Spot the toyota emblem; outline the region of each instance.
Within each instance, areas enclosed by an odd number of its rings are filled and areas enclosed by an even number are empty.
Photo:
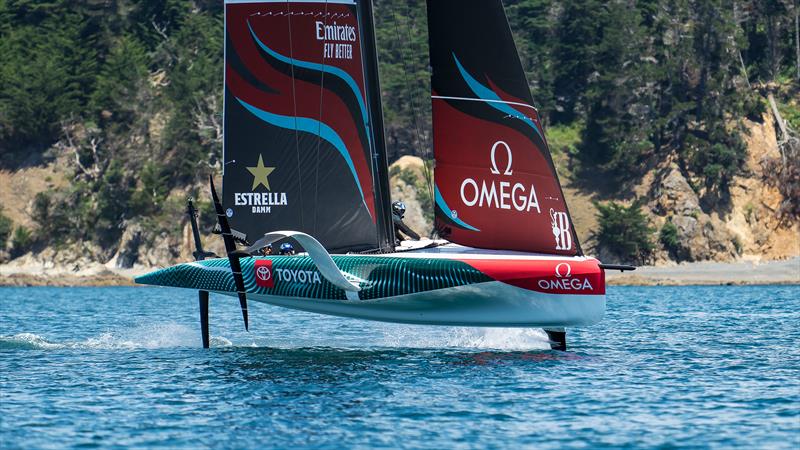
[[[256,272],[256,276],[259,280],[264,281],[268,281],[271,277],[271,272],[267,267],[263,266],[257,268]]]

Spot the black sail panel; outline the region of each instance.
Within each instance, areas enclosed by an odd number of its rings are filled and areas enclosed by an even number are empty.
[[[225,7],[225,77],[223,201],[232,226],[254,240],[265,232],[279,230],[295,230],[311,234],[330,250],[336,252],[374,249],[385,246],[388,241],[380,214],[383,210],[376,183],[375,146],[364,67],[370,55],[363,55],[358,5],[353,1],[227,1]]]
[[[443,237],[460,244],[483,248],[516,250],[565,255],[580,254],[580,248],[545,138],[500,0],[429,0],[427,5],[432,83],[433,139],[436,163],[434,194],[437,232]]]

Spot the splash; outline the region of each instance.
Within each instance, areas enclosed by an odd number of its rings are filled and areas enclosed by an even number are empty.
[[[459,328],[453,336],[453,346],[473,348],[481,348],[520,351],[538,349],[550,349],[549,341],[545,332],[541,329],[521,328]]]
[[[431,327],[388,324],[375,324],[373,329],[331,340],[330,335],[322,341],[310,336],[293,336],[289,343],[272,336],[266,340],[256,339],[251,342],[236,342],[237,347],[265,347],[287,348],[325,346],[360,349],[367,347],[476,349],[510,351],[545,350],[550,348],[546,334],[541,329],[520,328]],[[197,348],[201,346],[199,331],[194,327],[172,322],[145,324],[119,330],[107,331],[83,340],[59,342],[33,333],[21,333],[10,336],[0,336],[0,350],[48,350],[71,349],[125,350],[172,348]],[[211,336],[211,348],[235,346],[230,339],[220,336]]]
[[[444,348],[487,349],[509,351],[546,350],[550,348],[549,341],[543,330],[528,328],[491,328],[459,327],[429,328],[406,326],[397,326],[385,329],[383,345],[393,347],[398,346],[416,348]]]
[[[168,348],[193,347],[200,347],[199,333],[196,329],[176,323],[154,324],[140,325],[128,329],[104,332],[96,336],[90,337],[82,341],[53,342],[39,335],[31,333],[21,333],[10,336],[0,336],[0,350],[44,350],[67,349],[90,349],[123,350]],[[231,341],[221,336],[211,336],[211,347],[226,347],[232,345]]]
[[[0,350],[23,350],[46,349],[54,349],[63,348],[63,346],[59,344],[50,342],[38,335],[31,333],[22,333],[11,336],[0,336]]]

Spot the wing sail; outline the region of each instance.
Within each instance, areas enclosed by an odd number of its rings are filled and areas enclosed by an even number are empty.
[[[534,106],[508,23],[500,0],[439,0],[427,2],[432,78],[433,140],[435,160],[435,199],[436,227],[441,236],[451,241],[474,247],[515,250],[564,255],[579,255],[580,249],[537,111]]]
[[[376,150],[365,71],[366,55],[362,54],[361,19],[356,1],[227,1],[225,7],[225,111],[223,199],[233,227],[246,233],[249,240],[255,240],[266,232],[278,229],[298,230],[313,235],[332,252],[380,248],[388,242],[382,222],[379,191],[376,187],[378,158],[372,158]]]

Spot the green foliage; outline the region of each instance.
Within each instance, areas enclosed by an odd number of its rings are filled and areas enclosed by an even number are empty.
[[[131,193],[131,197],[130,208],[134,214],[141,215],[148,215],[157,211],[166,199],[169,192],[169,175],[162,166],[149,160],[142,168],[139,174],[140,187]]]
[[[681,250],[677,227],[669,219],[662,227],[659,233],[659,240],[665,250],[675,257],[679,254]]]
[[[217,223],[216,212],[213,203],[209,201],[196,200],[195,203],[198,213],[198,225],[202,233],[207,233],[211,231]]]
[[[205,177],[221,158],[221,132],[208,132],[208,123],[221,123],[222,89],[222,4],[179,0],[132,3],[54,0],[46,1],[0,1],[0,147],[4,148],[0,163],[13,166],[26,157],[37,154],[60,138],[59,150],[75,154],[75,182],[63,189],[38,195],[33,204],[33,218],[40,233],[56,244],[89,239],[104,248],[113,248],[130,218],[163,217],[167,195],[172,189]]]
[[[112,247],[118,240],[124,229],[124,222],[134,216],[131,205],[135,204],[132,200],[135,187],[135,179],[123,169],[122,163],[113,159],[99,179],[75,182],[68,191],[52,193],[42,192],[36,195],[33,204],[33,220],[37,223],[40,235],[49,241],[58,245],[75,240],[86,240],[95,242],[104,248]]]
[[[401,169],[397,166],[392,166],[390,170],[390,176],[397,177],[407,185],[413,188],[415,193],[416,198],[420,204],[422,214],[428,221],[433,222],[433,203],[427,182],[419,177],[415,171],[409,168],[405,168]],[[429,168],[431,162],[426,160],[424,163]]]
[[[741,240],[738,236],[734,236],[732,240],[735,250],[738,255],[742,255],[741,254],[743,250],[743,243],[742,245]]]
[[[652,77],[651,63],[641,58],[642,47],[645,43],[646,36],[639,11],[622,2],[609,2],[598,14],[597,20],[600,36],[593,48],[596,60],[593,66],[593,77],[586,87],[584,95],[587,113],[586,126],[583,133],[579,156],[584,167],[601,171],[615,178],[628,177],[638,171],[640,158],[653,146],[647,141],[651,133],[653,92],[637,89]],[[617,185],[617,180],[612,178],[613,183]]]
[[[162,48],[165,44],[163,33],[171,32],[181,22],[182,18],[192,13],[192,2],[184,0],[165,0],[163,1],[141,2],[129,13],[130,31],[138,40],[143,43],[148,51],[152,52]]]
[[[791,129],[796,130],[800,130],[800,100],[796,100],[792,103],[786,102],[781,102],[777,105],[782,116],[786,121]]]
[[[208,175],[207,166],[201,162],[216,163],[221,157],[221,142],[204,143],[198,117],[221,114],[223,45],[222,34],[222,17],[199,14],[190,14],[182,17],[181,25],[172,42],[170,62],[172,66],[170,72],[170,82],[166,89],[166,94],[173,107],[173,112],[165,130],[165,146],[170,149],[165,165],[165,170],[176,175],[175,180],[185,182],[199,175]]]
[[[511,29],[515,34],[515,39],[522,62],[531,90],[532,97],[541,111],[553,111],[556,106],[556,100],[554,94],[554,82],[555,72],[554,67],[553,44],[556,40],[556,32],[553,23],[551,11],[557,4],[551,0],[525,0],[516,2],[507,2],[506,11]]]
[[[417,189],[417,198],[420,205],[421,211],[422,216],[426,219],[427,222],[432,223],[434,222],[434,210],[433,201],[430,194],[429,190],[425,187],[420,187],[418,184]]]
[[[432,154],[430,138],[431,104],[429,98],[431,91],[428,52],[426,2],[407,0],[377,0],[375,4],[375,22],[382,95],[383,110],[389,158],[393,160],[407,154],[430,158]]]
[[[568,155],[577,155],[584,127],[584,123],[579,120],[567,125],[563,124],[557,124],[547,128],[546,133],[549,146],[552,153],[554,154],[564,153]]]
[[[39,235],[48,242],[52,242],[58,245],[65,242],[67,237],[73,235],[75,227],[71,220],[71,218],[83,213],[80,207],[70,213],[70,208],[66,207],[66,200],[62,204],[60,195],[54,200],[53,195],[46,192],[40,192],[34,197],[32,219],[37,223],[39,231]]]
[[[0,18],[3,22],[0,40],[0,134],[0,145],[24,157],[27,145],[41,146],[49,144],[58,137],[60,130],[59,121],[79,112],[86,105],[89,94],[93,91],[97,67],[95,46],[91,36],[92,22],[85,20],[67,1],[38,4],[25,2],[4,2],[0,4]],[[3,156],[10,158],[14,156],[10,153]]]
[[[180,235],[186,222],[186,206],[185,199],[175,197],[171,197],[166,200],[163,207],[158,212],[148,216],[139,218],[143,229],[148,231],[150,236],[159,236],[168,235],[173,236]],[[204,232],[210,232],[212,228],[204,227],[201,216],[201,230]]]
[[[676,249],[679,244],[678,233],[678,229],[671,221],[667,221],[662,227],[659,235],[659,239],[666,249],[671,250]]]
[[[729,146],[724,143],[716,143],[709,146],[703,146],[693,150],[689,159],[690,165],[696,173],[702,174],[705,180],[706,187],[713,189],[716,188],[727,188],[728,184],[734,175],[738,173],[746,157],[746,148],[744,144],[741,140],[734,140]]]
[[[553,88],[558,107],[552,114],[554,121],[568,123],[581,117],[585,112],[584,97],[590,81],[590,77],[595,71],[595,64],[597,60],[594,44],[602,38],[602,25],[607,15],[602,2],[595,0],[572,0],[562,3],[562,11],[553,27],[555,38],[552,42],[552,53],[556,63],[553,67],[554,75]]]
[[[408,168],[404,168],[398,172],[398,177],[406,184],[410,186],[414,186],[419,182],[418,178],[416,174],[412,169]]]
[[[89,233],[89,229],[93,229],[92,234],[101,245],[107,246],[117,241],[123,230],[123,222],[127,217],[128,207],[135,184],[135,180],[124,172],[121,165],[116,160],[111,163],[100,181],[96,183],[95,199],[96,205],[93,212],[94,220],[94,228],[87,223],[82,225],[85,229],[84,234]]]
[[[86,171],[74,165],[76,182],[66,188],[35,198],[34,217],[41,231],[57,242],[86,238],[111,247],[128,219],[169,220],[170,190],[195,183],[220,168],[223,58],[223,2],[175,0],[156,2],[100,2],[93,0],[0,0],[0,165],[14,167],[25,159],[38,157],[60,139],[59,151],[75,154]],[[506,10],[528,81],[554,153],[599,181],[617,186],[656,163],[674,159],[705,192],[722,196],[747,157],[738,122],[745,117],[758,121],[765,109],[763,99],[747,83],[776,82],[784,94],[779,97],[781,111],[793,129],[800,129],[793,45],[793,3],[777,0],[743,0],[731,5],[720,1],[612,0],[505,0]],[[390,160],[408,153],[430,158],[430,81],[425,3],[412,0],[375,0],[375,12],[385,123]],[[786,199],[797,199],[797,165],[790,160],[779,183]],[[414,181],[426,213],[433,211],[425,180]]]
[[[2,213],[2,206],[0,206],[0,250],[2,250],[6,245],[8,239],[11,234],[13,227],[13,223],[10,218],[9,218]]]
[[[577,173],[581,173],[580,161],[578,160],[582,136],[584,132],[585,123],[582,121],[575,121],[570,124],[556,124],[550,127],[545,130],[550,151],[552,155],[556,171],[562,182],[571,178]]]
[[[752,223],[756,217],[756,213],[757,211],[755,206],[750,202],[749,202],[745,205],[744,210],[744,215],[748,223]]]
[[[790,9],[800,7],[796,2],[773,0],[750,0],[742,3],[742,10],[749,10],[749,14],[742,14],[744,18],[741,25],[746,37],[745,44],[742,54],[751,80],[777,80],[783,75],[796,77],[792,64],[795,60],[794,47],[794,15]]]
[[[15,228],[14,231],[11,242],[12,246],[12,255],[15,257],[26,253],[30,248],[33,243],[33,237],[31,231],[21,225]]]
[[[123,35],[114,45],[101,68],[96,80],[96,88],[90,100],[90,107],[98,113],[103,112],[112,120],[119,123],[128,124],[133,121],[136,104],[136,95],[147,74],[147,56],[144,47],[131,37]]]
[[[609,202],[605,204],[595,203],[598,213],[598,229],[592,236],[595,242],[595,248],[615,256],[621,260],[639,263],[644,263],[648,261],[654,248],[651,236],[653,229],[649,226],[647,218],[641,210],[641,206],[637,201],[628,207],[616,202]]]

